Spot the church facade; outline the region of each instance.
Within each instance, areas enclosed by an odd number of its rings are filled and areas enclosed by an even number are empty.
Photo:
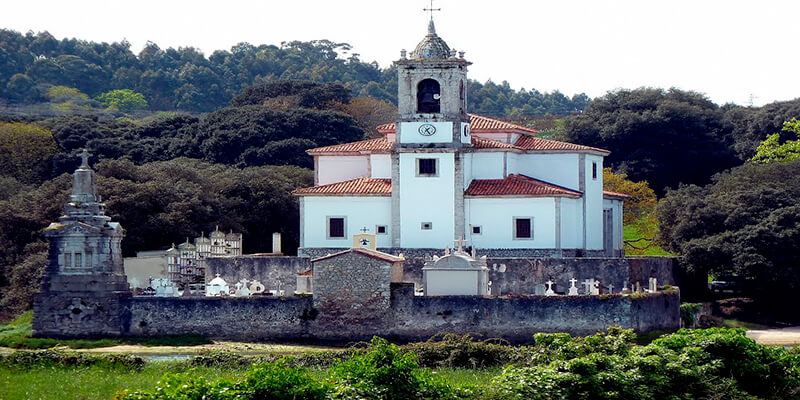
[[[469,245],[491,255],[604,256],[622,257],[622,205],[625,195],[603,191],[603,158],[610,153],[602,149],[540,138],[533,129],[468,113],[466,88],[468,63],[463,53],[452,50],[436,33],[432,19],[427,34],[408,57],[403,50],[398,61],[398,114],[396,122],[377,127],[382,137],[356,142],[311,149],[307,152],[314,157],[315,186],[296,190],[300,205],[300,247],[307,255],[350,246],[352,235],[364,232],[376,234],[378,248],[398,250],[445,248],[462,237]]]

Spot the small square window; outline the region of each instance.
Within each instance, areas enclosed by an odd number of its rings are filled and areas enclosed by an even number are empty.
[[[592,162],[592,179],[595,180],[597,179],[598,175],[598,166],[596,162]]]
[[[482,227],[480,226],[472,226],[472,234],[479,235],[482,233]]]
[[[519,218],[514,218],[514,239],[533,239],[533,233],[532,218],[526,217]]]
[[[418,158],[417,161],[417,176],[437,176],[437,168],[438,160],[434,158]]]
[[[345,226],[345,217],[328,217],[328,239],[341,239],[346,237]]]
[[[424,230],[431,230],[432,228],[432,223],[430,222],[422,222],[421,225],[421,229]]]
[[[376,226],[376,233],[379,234],[386,234],[387,232],[387,226],[383,225],[380,225]]]

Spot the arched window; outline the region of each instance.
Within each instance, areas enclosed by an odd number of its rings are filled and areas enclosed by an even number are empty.
[[[430,79],[425,79],[418,84],[417,91],[417,101],[418,105],[417,110],[418,113],[440,113],[440,85],[436,80]]]

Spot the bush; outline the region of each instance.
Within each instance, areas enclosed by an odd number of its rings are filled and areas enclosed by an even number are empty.
[[[443,382],[433,377],[429,370],[421,369],[416,356],[412,353],[403,351],[397,346],[389,343],[383,339],[376,337],[370,343],[369,350],[363,354],[356,354],[349,360],[340,362],[331,368],[331,379],[334,385],[329,397],[333,399],[388,399],[455,399],[459,398],[455,390]]]
[[[403,350],[413,353],[417,356],[420,366],[431,368],[486,368],[504,365],[524,358],[519,356],[525,348],[511,346],[485,341],[479,342],[469,335],[446,334],[438,341],[435,337],[425,342],[412,343],[402,347]]]
[[[143,358],[136,356],[125,354],[91,355],[85,353],[56,351],[50,350],[44,350],[42,351],[17,351],[4,355],[0,355],[0,366],[12,368],[21,368],[25,369],[33,367],[76,367],[97,366],[114,369],[120,369],[139,370],[144,366],[145,362]]]

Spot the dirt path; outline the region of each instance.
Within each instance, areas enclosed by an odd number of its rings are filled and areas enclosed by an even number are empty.
[[[800,326],[796,326],[792,327],[757,330],[747,330],[747,336],[753,339],[760,344],[767,345],[792,346],[800,346]]]

